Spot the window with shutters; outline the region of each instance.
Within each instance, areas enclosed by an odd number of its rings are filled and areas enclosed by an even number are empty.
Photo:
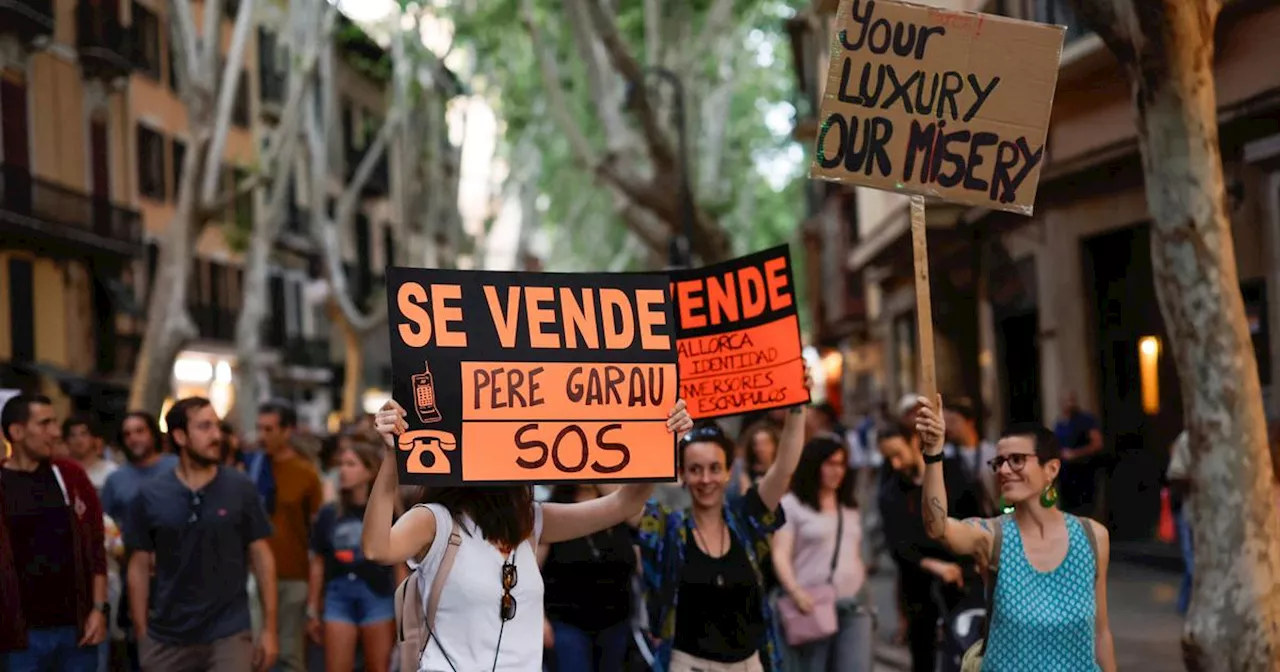
[[[16,361],[35,361],[35,323],[33,269],[31,261],[22,258],[10,257],[8,264],[9,299],[11,334],[11,358]]]
[[[172,142],[171,164],[172,184],[172,192],[175,196],[175,200],[179,192],[184,168],[186,146],[185,142],[175,138]]]
[[[134,44],[135,63],[140,71],[156,81],[161,80],[162,74],[161,54],[165,51],[165,42],[159,19],[155,13],[138,3],[132,3],[132,28]]]
[[[156,200],[165,200],[166,196],[165,180],[166,176],[164,156],[165,152],[165,141],[161,134],[141,124],[137,124],[137,158],[138,186],[140,195]]]

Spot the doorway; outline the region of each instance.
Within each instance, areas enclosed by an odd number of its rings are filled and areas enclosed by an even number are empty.
[[[997,345],[1000,358],[1000,378],[1003,406],[1008,424],[1027,422],[1045,423],[1046,419],[1042,413],[1040,369],[1039,324],[1038,309],[1029,309],[1007,315],[998,322]]]
[[[1160,492],[1172,442],[1182,428],[1181,389],[1153,282],[1150,229],[1145,223],[1082,241],[1083,284],[1091,315],[1094,359],[1099,403],[1098,414],[1104,438],[1104,467],[1110,471],[1106,494],[1113,536],[1125,540],[1153,539],[1159,515]]]

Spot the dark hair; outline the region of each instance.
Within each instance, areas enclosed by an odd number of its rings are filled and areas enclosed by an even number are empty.
[[[584,485],[577,483],[566,483],[562,482],[552,486],[547,502],[569,504],[577,502],[577,497],[579,492]]]
[[[780,434],[775,424],[767,420],[760,420],[747,427],[740,437],[740,442],[744,450],[744,459],[747,475],[753,480],[761,464],[754,448],[754,440],[756,435],[762,432],[767,433],[774,442],[775,447],[780,445]]]
[[[260,405],[258,411],[259,415],[269,414],[273,414],[277,416],[280,422],[282,428],[291,429],[296,427],[297,423],[297,415],[296,411],[291,404],[283,400],[271,400]]]
[[[511,486],[441,487],[427,487],[423,502],[441,504],[454,515],[465,514],[473,520],[486,540],[505,546],[513,548],[532,536],[534,525],[534,500],[531,487],[526,485]]]
[[[838,424],[838,416],[833,406],[828,402],[821,402],[823,403],[814,404],[813,409],[820,414],[833,426]]]
[[[976,421],[978,416],[976,405],[970,397],[961,396],[945,401],[945,408],[955,412],[965,419],[971,422]]]
[[[9,399],[0,412],[0,429],[7,440],[13,441],[10,431],[12,425],[26,423],[31,419],[31,405],[52,405],[51,399],[43,394],[31,394],[23,393]]]
[[[125,444],[123,426],[130,418],[136,418],[143,422],[151,436],[154,449],[157,453],[164,452],[165,448],[165,444],[156,419],[153,415],[141,410],[135,410],[126,413],[121,422],[117,435],[117,443],[123,448]]]
[[[681,470],[683,468],[685,452],[688,446],[693,443],[708,442],[713,443],[720,447],[724,455],[726,466],[731,462],[734,451],[734,444],[725,434],[719,424],[714,421],[704,421],[699,423],[692,429],[680,438],[678,446],[678,456]]]
[[[877,443],[894,438],[901,438],[906,440],[907,436],[898,423],[887,423],[878,428],[876,437]]]
[[[70,434],[73,429],[80,426],[84,426],[92,437],[99,438],[104,438],[96,422],[86,416],[78,415],[69,418],[64,421],[62,427],[64,437]]]
[[[187,434],[190,414],[212,404],[204,397],[193,396],[180,399],[173,405],[165,416],[165,420],[171,442],[175,431],[180,430]],[[173,446],[177,448],[177,443],[173,440]]]
[[[1055,433],[1039,423],[1029,422],[1011,424],[1002,434],[1001,439],[1005,438],[1019,436],[1031,439],[1034,444],[1034,452],[1038,460],[1042,465],[1051,460],[1061,460],[1061,450],[1060,444]]]
[[[843,452],[847,460],[848,452],[843,443],[828,437],[820,437],[811,440],[804,446],[799,463],[793,477],[791,490],[800,501],[815,511],[821,510],[818,499],[821,483],[821,467],[836,451]],[[854,491],[855,471],[849,468],[837,489],[837,504],[856,509],[857,503]]]

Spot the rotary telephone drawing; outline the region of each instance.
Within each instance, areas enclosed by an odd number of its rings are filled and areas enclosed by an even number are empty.
[[[398,449],[409,453],[405,470],[411,474],[451,474],[451,466],[445,452],[457,449],[457,438],[451,433],[439,430],[416,430],[406,432],[400,435],[398,441]],[[430,464],[424,462],[424,453],[431,455]]]

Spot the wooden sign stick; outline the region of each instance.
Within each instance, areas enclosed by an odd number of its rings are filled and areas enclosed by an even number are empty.
[[[915,195],[910,197],[911,228],[913,247],[915,288],[917,304],[916,316],[917,320],[918,352],[920,368],[918,393],[933,402],[937,393],[929,270],[927,246],[925,204],[922,196]]]

